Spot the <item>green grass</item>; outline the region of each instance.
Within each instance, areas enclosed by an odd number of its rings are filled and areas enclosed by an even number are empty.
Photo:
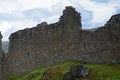
[[[43,73],[48,70],[49,72],[46,76],[47,79],[48,77],[48,80],[63,80],[64,74],[69,71],[69,69],[73,66],[77,64],[81,64],[80,63],[79,61],[67,61],[62,63],[61,63],[54,66],[47,67],[43,67],[32,71],[28,73],[21,75],[11,76],[5,79],[6,80],[41,80],[43,77]],[[90,73],[88,77],[88,80],[120,80],[120,64],[85,64],[85,66],[86,66],[90,69]]]

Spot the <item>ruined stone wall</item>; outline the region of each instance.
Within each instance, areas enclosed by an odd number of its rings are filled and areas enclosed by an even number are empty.
[[[1,38],[2,40],[2,35],[0,31],[0,80],[2,77],[2,53],[3,55],[2,50],[2,43]]]
[[[26,72],[39,67],[44,66],[51,65],[56,63],[60,61],[59,59],[57,62],[53,59],[57,57],[55,56],[63,55],[67,53],[69,54],[74,53],[79,53],[81,41],[82,40],[81,33],[81,27],[80,14],[72,7],[66,7],[66,8],[63,12],[63,16],[60,17],[60,21],[54,24],[47,25],[46,21],[42,23],[37,25],[36,27],[28,29],[18,31],[18,32],[11,34],[10,38],[9,51],[8,57],[5,63],[5,66],[3,67],[7,68],[7,72],[6,73],[4,69],[5,74],[4,75],[14,74],[18,74]]]
[[[24,73],[39,67],[53,65],[60,62],[67,60],[78,60],[91,63],[102,63],[106,62],[115,63],[120,63],[120,36],[120,21],[119,15],[115,15],[104,25],[106,26],[101,27],[94,31],[88,30],[82,30],[81,17],[79,13],[72,7],[65,7],[67,8],[63,11],[63,15],[60,18],[59,22],[52,24],[49,25],[45,22],[39,24],[35,27],[22,30],[16,32],[12,34],[11,35],[9,39],[10,39],[9,48],[9,53],[7,57],[4,62],[3,69],[3,75],[4,77],[9,75],[20,74]]]

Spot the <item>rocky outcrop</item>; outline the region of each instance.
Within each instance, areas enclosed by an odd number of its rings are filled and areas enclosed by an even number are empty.
[[[81,18],[80,13],[77,12],[73,7],[69,6],[63,11],[63,15],[60,18],[59,22],[53,24],[49,24],[49,25],[45,22],[39,24],[35,27],[17,31],[17,32],[11,34],[10,38],[9,48],[9,52],[6,59],[5,58],[4,63],[2,66],[3,73],[3,77],[10,75],[20,74],[25,73],[29,71],[39,67],[53,65],[60,62],[67,60],[77,60],[90,63],[120,63],[120,39],[119,34],[120,36],[120,29],[119,20],[120,15],[115,15],[111,17],[111,18],[104,26],[97,29],[87,30],[82,30]]]
[[[88,75],[89,75],[89,69],[88,68],[83,66],[83,65],[80,64],[80,65],[73,66],[69,71],[70,72],[68,72],[64,75],[64,79],[62,80],[74,80],[78,79],[83,78],[86,80]]]

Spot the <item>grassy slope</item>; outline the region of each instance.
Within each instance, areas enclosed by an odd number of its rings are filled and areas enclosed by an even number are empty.
[[[66,72],[73,66],[77,64],[80,64],[80,62],[76,61],[67,61],[62,63],[61,63],[57,65],[49,67],[45,67],[37,69],[28,73],[22,75],[12,76],[5,79],[6,80],[41,80],[43,76],[42,76],[45,71],[49,69],[49,75],[48,73],[47,78],[50,78],[47,80],[63,80],[63,77]],[[88,75],[88,80],[120,80],[120,64],[85,64],[85,66],[89,67],[91,69],[90,72],[89,77]]]

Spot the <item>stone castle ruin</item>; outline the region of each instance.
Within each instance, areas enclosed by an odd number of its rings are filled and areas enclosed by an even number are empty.
[[[63,15],[60,18],[59,22],[57,22],[53,24],[49,24],[49,25],[45,22],[39,24],[35,27],[17,31],[17,32],[11,34],[9,38],[9,51],[7,57],[4,58],[0,66],[0,78],[5,77],[11,75],[21,74],[30,71],[39,67],[53,65],[66,60],[77,60],[89,63],[120,63],[120,14],[115,15],[111,17],[109,21],[103,26],[95,30],[84,30],[82,29],[81,16],[73,7],[69,6],[63,11]],[[0,57],[2,57],[1,54],[2,56],[1,43],[0,45]]]

